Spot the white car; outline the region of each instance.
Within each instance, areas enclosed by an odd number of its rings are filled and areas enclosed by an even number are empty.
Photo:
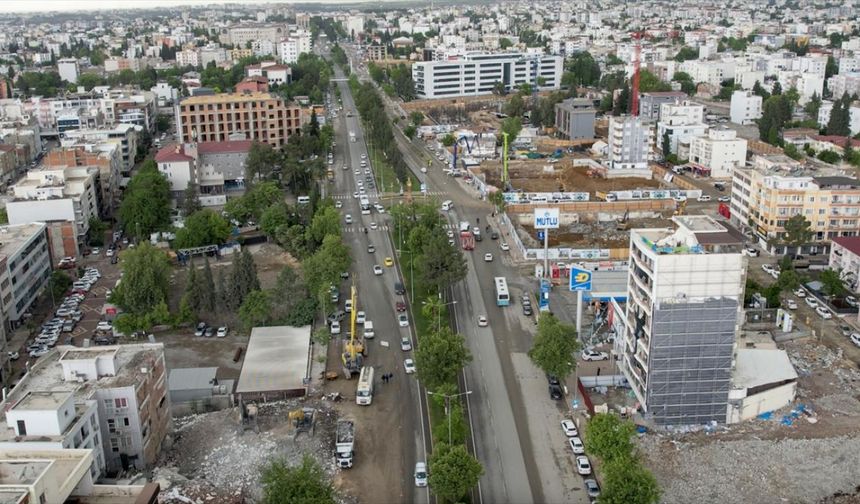
[[[730,197],[728,196],[721,196],[716,200],[719,202],[728,202],[730,201]]]
[[[479,316],[478,319],[478,326],[481,327],[487,327],[488,325],[488,321],[486,317],[484,316]]]
[[[578,436],[578,431],[573,421],[569,419],[565,419],[561,421],[561,426],[566,437],[571,437]]]
[[[449,238],[453,238],[454,236],[454,232],[452,230],[448,230],[446,233],[446,234],[448,237]]]
[[[860,334],[856,333],[851,333],[849,337],[852,343],[856,346],[860,347]]]
[[[697,198],[697,201],[702,202],[709,202],[711,201],[711,197],[708,195],[702,195]]]
[[[413,359],[405,359],[404,362],[404,369],[406,373],[407,374],[411,374],[415,373],[416,369],[415,364]]]
[[[353,197],[354,199],[358,199],[359,197],[359,192],[357,191],[353,193]]]
[[[493,260],[493,255],[490,253],[486,253],[484,256],[485,263],[486,262],[492,262]]]
[[[509,251],[509,247],[507,243],[503,242],[500,245],[501,250],[504,251]]]
[[[112,325],[110,322],[106,321],[101,321],[96,325],[96,330],[101,331],[108,331],[112,330]]]
[[[574,454],[580,455],[585,453],[584,445],[579,437],[574,436],[569,438],[568,442]]]
[[[605,352],[600,352],[593,350],[585,349],[587,350],[583,350],[581,356],[584,361],[601,361],[609,359],[609,355]]]
[[[218,328],[216,335],[217,338],[223,338],[227,336],[228,332],[228,327],[224,326],[222,326]]]
[[[589,459],[585,455],[581,455],[576,457],[577,472],[581,475],[590,475],[592,471]]]
[[[412,348],[411,341],[409,337],[405,336],[401,338],[400,346],[402,351],[410,351]]]
[[[355,169],[354,171],[354,175],[359,175],[361,174],[361,170],[359,169]]]
[[[374,274],[378,276],[383,274],[383,270],[381,266],[379,265],[374,265],[373,270]]]
[[[46,354],[49,352],[49,348],[45,346],[43,346],[29,352],[30,357],[35,358],[37,358]]]
[[[426,487],[428,484],[428,477],[426,465],[424,462],[417,462],[415,465],[414,478],[416,487]]]
[[[378,228],[378,224],[375,222],[371,222],[370,227],[371,230],[377,230]]]
[[[806,293],[804,289],[802,288],[797,288],[794,292],[793,290],[793,294],[799,298],[804,298],[806,297]]]
[[[743,254],[748,256],[751,257],[758,257],[759,255],[759,251],[752,247],[747,247],[743,249]]]
[[[818,303],[816,299],[812,297],[808,297],[804,299],[806,303],[809,307],[814,308],[814,309],[818,307]]]
[[[818,315],[820,316],[824,319],[831,319],[832,315],[828,309],[823,306],[818,306],[815,310]]]
[[[405,313],[400,313],[398,316],[398,323],[399,327],[407,327],[409,326],[409,322],[408,317]]]
[[[356,323],[361,325],[365,324],[366,320],[366,315],[365,311],[358,311],[356,314]]]
[[[385,210],[384,206],[378,203],[374,204],[374,206],[375,210],[376,209],[378,213],[384,213],[385,211]]]
[[[362,160],[366,160],[367,156],[366,157],[366,153],[362,153],[361,156],[361,158]]]
[[[347,299],[345,302],[345,306],[344,310],[346,313],[350,313],[352,310],[352,301],[351,299]]]
[[[423,166],[422,166],[420,170],[423,173],[427,173],[427,168]]]
[[[798,304],[792,299],[788,299],[786,302],[786,307],[790,310],[797,310],[798,308]]]
[[[351,214],[346,214],[344,218],[345,223],[348,224],[352,224],[353,220]]]
[[[341,329],[340,322],[334,320],[331,324],[330,328],[330,332],[332,335],[336,335],[341,333]]]
[[[336,200],[338,201],[335,201],[335,208],[338,209],[342,208],[342,202],[340,200]]]

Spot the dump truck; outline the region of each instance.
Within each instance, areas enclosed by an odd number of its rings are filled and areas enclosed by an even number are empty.
[[[350,468],[353,466],[354,444],[354,422],[350,420],[339,420],[336,425],[336,444],[335,449],[336,462],[340,468]]]

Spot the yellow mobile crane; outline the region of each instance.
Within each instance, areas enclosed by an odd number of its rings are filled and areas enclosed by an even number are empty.
[[[349,322],[350,335],[349,339],[344,342],[344,350],[342,354],[342,359],[344,367],[344,374],[347,379],[350,379],[352,375],[360,373],[363,363],[365,348],[362,340],[356,337],[357,290],[354,284],[351,287],[351,294],[350,296],[352,309],[349,314]]]

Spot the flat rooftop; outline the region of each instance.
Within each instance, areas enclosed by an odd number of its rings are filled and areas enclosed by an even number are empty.
[[[255,327],[252,331],[236,389],[236,393],[255,393],[297,390],[305,388],[304,380],[306,376],[309,356],[311,326],[297,327],[281,326]]]
[[[24,503],[29,496],[28,492],[24,490],[4,489],[0,489],[0,504],[19,504]]]
[[[734,228],[730,228],[707,215],[687,215],[673,217],[672,221],[676,224],[677,228],[647,229],[634,229],[631,233],[631,239],[639,239],[654,252],[661,255],[676,254],[738,253],[743,243],[743,237]]]
[[[771,349],[738,349],[736,356],[736,363],[732,378],[732,387],[736,389],[749,389],[786,381],[796,380],[798,376],[785,350]]]
[[[23,246],[38,232],[43,232],[46,226],[42,223],[27,223],[29,224],[11,225],[6,225],[0,226],[0,256],[4,256],[9,257],[16,253]]]
[[[209,95],[195,95],[182,100],[179,104],[183,105],[208,104],[222,103],[243,102],[249,102],[274,99],[276,97],[270,93],[264,92],[249,92],[247,93],[220,93]]]
[[[39,478],[50,466],[50,462],[45,460],[28,460],[24,461],[8,460],[0,460],[0,485],[20,485],[29,486],[36,482]]]
[[[32,391],[23,397],[19,402],[14,405],[14,409],[18,410],[37,411],[46,411],[55,410],[65,403],[74,393],[70,391],[58,391],[54,392],[44,391]]]
[[[710,232],[726,232],[727,228],[708,215],[683,215],[673,217],[672,220],[682,226],[695,233]]]

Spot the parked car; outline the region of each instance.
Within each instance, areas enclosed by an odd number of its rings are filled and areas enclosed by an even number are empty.
[[[98,323],[96,327],[97,332],[98,331],[110,331],[113,329],[112,324],[108,321],[103,320]]]
[[[366,319],[366,315],[365,311],[358,311],[356,314],[356,324],[358,324],[362,325],[365,323]]]
[[[408,374],[412,374],[416,372],[416,369],[415,364],[413,359],[409,358],[404,360],[404,369],[407,375]]]
[[[806,291],[802,288],[798,287],[797,289],[793,291],[793,294],[799,298],[805,298],[806,296]]]
[[[841,324],[839,327],[840,330],[843,335],[844,336],[848,337],[850,334],[854,333],[854,329],[850,326],[845,324]]]
[[[710,202],[711,200],[711,196],[707,195],[702,195],[697,198],[697,201],[702,202]]]
[[[204,332],[204,337],[209,338],[210,338],[214,337],[215,333],[215,328],[210,326],[207,326]]]
[[[406,311],[407,308],[405,302],[401,301],[397,301],[395,304],[395,308],[397,312],[402,312]]]
[[[856,297],[850,295],[845,297],[845,301],[848,305],[852,307],[856,307],[860,306]]]
[[[852,333],[849,337],[851,341],[855,346],[860,347],[860,333]]]
[[[744,254],[750,257],[758,257],[760,253],[758,250],[752,247],[745,247],[743,251]]]
[[[578,431],[573,421],[569,419],[565,419],[561,421],[561,426],[565,436],[570,437],[578,436]]]
[[[332,321],[330,325],[330,333],[333,335],[337,335],[341,333],[341,329],[340,322],[338,321]]]
[[[577,472],[581,475],[590,475],[592,471],[591,468],[590,462],[587,456],[581,455],[576,457]]]
[[[401,339],[400,344],[402,352],[403,351],[410,351],[412,348],[411,341],[409,337],[404,335]]]
[[[582,351],[581,356],[584,361],[600,361],[609,359],[609,355],[605,352],[599,352],[591,349],[587,349]]]
[[[592,479],[586,479],[583,483],[589,497],[595,498],[600,496],[600,488],[596,480]]]
[[[796,310],[798,309],[798,305],[793,299],[790,299],[786,300],[786,308],[790,310]]]
[[[221,338],[223,338],[227,336],[228,332],[228,327],[226,326],[222,326],[218,328],[217,332],[216,337]]]
[[[579,437],[570,437],[568,440],[569,445],[575,455],[585,454],[585,449],[583,443]]]
[[[818,307],[818,303],[816,299],[815,298],[810,296],[805,298],[805,301],[807,305],[814,309]]]
[[[501,250],[504,251],[509,251],[509,246],[507,243],[503,242],[500,245]]]
[[[50,349],[46,346],[42,346],[29,352],[29,356],[32,358],[37,358],[42,356],[48,353]]]
[[[408,317],[406,313],[400,313],[398,316],[398,323],[399,327],[407,327],[409,326],[409,322]]]
[[[207,326],[204,322],[198,322],[195,329],[194,335],[198,337],[203,337]]]
[[[815,310],[818,315],[824,319],[830,319],[832,318],[832,314],[830,312],[826,307],[822,306],[818,306]]]
[[[424,462],[418,462],[415,464],[414,477],[416,487],[426,487],[428,483],[428,477],[426,465]]]

